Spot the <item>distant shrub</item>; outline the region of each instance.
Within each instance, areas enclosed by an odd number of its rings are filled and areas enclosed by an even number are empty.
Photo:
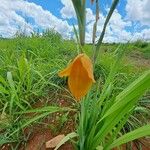
[[[149,59],[150,59],[150,46],[146,47],[143,51],[142,50],[144,58]]]
[[[146,48],[148,46],[148,42],[142,41],[143,40],[138,40],[135,42],[135,46],[139,48]]]
[[[14,37],[17,38],[24,38],[28,36],[26,34],[25,31],[19,30],[15,33]]]
[[[42,35],[45,37],[50,38],[50,39],[58,41],[63,39],[61,35],[62,34],[60,34],[56,31],[53,29],[46,29],[43,33]]]

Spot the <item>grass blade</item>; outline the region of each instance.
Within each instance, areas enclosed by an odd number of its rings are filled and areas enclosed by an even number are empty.
[[[85,42],[85,24],[86,20],[85,22],[86,18],[86,14],[84,13],[86,13],[85,8],[85,4],[86,0],[72,0],[73,5],[75,10],[78,22],[79,32],[80,44],[83,46]]]
[[[57,149],[61,147],[59,146],[61,146],[68,141],[73,138],[78,136],[78,134],[74,132],[67,134],[60,142],[56,147],[54,150],[59,150]]]
[[[93,54],[93,59],[94,65],[99,54],[100,48],[101,45],[103,40],[106,28],[109,21],[117,5],[119,1],[120,0],[114,0],[112,4],[109,12],[107,16],[104,24],[103,29],[97,44],[96,47],[96,49],[94,53]]]
[[[112,105],[112,106],[105,114],[102,119],[103,119],[114,112],[134,99],[138,100],[138,99],[146,90],[150,88],[150,70],[148,71],[147,71],[141,76],[136,80],[128,87],[119,94],[116,98],[114,105]]]
[[[49,112],[50,111],[52,113],[58,111],[72,111],[73,109],[67,107],[59,108],[61,107],[49,106],[45,106],[47,107],[33,109],[25,111],[17,112],[13,113],[15,114],[19,114],[32,113],[36,113]]]
[[[9,94],[8,89],[7,91],[4,87],[0,85],[0,93],[5,94]]]
[[[126,134],[119,138],[114,141],[108,148],[109,149],[111,149],[118,146],[128,142],[131,141],[132,141],[139,138],[149,135],[150,135],[150,125],[146,125],[144,126],[139,128]]]

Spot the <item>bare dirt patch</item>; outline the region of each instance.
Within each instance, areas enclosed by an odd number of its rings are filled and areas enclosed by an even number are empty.
[[[128,58],[130,63],[134,65],[136,67],[138,67],[142,69],[143,68],[150,68],[150,59],[145,59],[142,55],[142,53],[138,51],[133,51],[135,52],[132,52]]]

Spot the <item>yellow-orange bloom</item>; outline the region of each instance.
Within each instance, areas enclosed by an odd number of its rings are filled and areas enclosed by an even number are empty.
[[[78,100],[79,100],[84,96],[86,95],[92,84],[93,83],[95,82],[93,74],[93,68],[92,63],[89,57],[85,54],[80,54],[69,64],[70,65],[58,74],[61,77],[68,76],[68,82],[69,88],[74,97]]]

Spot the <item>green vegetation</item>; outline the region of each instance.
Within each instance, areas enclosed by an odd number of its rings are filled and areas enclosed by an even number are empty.
[[[66,88],[66,81],[58,77],[57,73],[69,63],[73,57],[77,56],[77,48],[74,41],[67,41],[62,39],[61,35],[51,30],[45,33],[42,37],[35,35],[31,37],[24,37],[20,36],[12,39],[1,39],[0,42],[0,117],[0,145],[13,142],[17,148],[18,143],[26,142],[29,137],[24,134],[24,129],[30,126],[34,128],[34,124],[41,124],[44,118],[48,117],[51,113],[62,112],[64,117],[58,121],[60,125],[69,120],[68,112],[73,111],[78,112],[79,106]],[[149,86],[148,72],[137,80],[139,81],[132,82],[140,76],[145,71],[150,69],[150,62],[149,57],[150,51],[146,50],[150,47],[150,43],[143,43],[144,47],[136,43],[124,44],[103,44],[101,48],[102,53],[95,67],[95,78],[97,82],[93,87],[91,91],[82,103],[81,109],[85,109],[84,106],[89,100],[91,104],[88,109],[95,107],[95,99],[99,99],[99,95],[101,92],[106,96],[104,90],[108,85],[108,76],[110,78],[111,70],[115,70],[112,64],[118,63],[116,72],[109,80],[112,82],[113,90],[107,93],[107,99],[112,95],[111,101],[105,107],[104,112],[100,115],[104,116],[99,121],[98,127],[100,125],[106,136],[109,131],[115,130],[116,125],[120,120],[116,120],[116,124],[110,128],[102,128],[108,124],[103,124],[104,117],[109,123],[110,118],[116,118],[115,113],[119,117],[119,112],[112,112],[117,106],[116,100],[114,101],[115,97],[118,99],[124,93],[123,90],[130,91],[128,86],[132,83],[135,89],[133,94],[136,98],[136,102],[140,97],[136,97],[137,91],[144,93],[145,90],[138,90],[140,81],[144,88],[148,88]],[[130,112],[126,114],[126,110],[124,115],[129,119],[126,123],[122,122],[120,126],[116,130],[115,135],[118,129],[123,128],[120,134],[131,131],[147,123],[149,114],[149,93],[147,92],[144,97],[140,98],[141,99]],[[67,107],[60,108],[58,99],[63,99],[73,104]],[[97,135],[94,139],[91,131],[91,134],[89,138],[91,145],[92,143],[91,138],[99,142],[92,147],[97,147],[100,140],[102,143],[102,135]],[[122,143],[119,138],[116,142],[104,144],[106,149],[117,145]],[[119,64],[117,58],[120,50],[124,51],[124,56]],[[91,57],[91,45],[85,45],[84,48]],[[38,107],[33,107],[42,99],[45,101]],[[55,132],[58,132],[50,124],[46,124]],[[121,102],[130,101],[123,96]],[[90,132],[85,129],[91,128],[87,123],[87,127],[84,128],[84,132]],[[120,106],[117,111],[123,110],[123,102]],[[128,142],[128,138],[124,135],[123,140]],[[99,90],[95,98],[95,89]],[[78,122],[78,118],[75,114],[74,119]],[[34,116],[26,115],[32,112]],[[147,132],[150,126],[144,128]],[[83,131],[78,130],[80,134],[84,134]],[[93,119],[94,112],[90,114]],[[84,124],[82,126],[86,126],[85,122],[79,122]],[[107,108],[112,105],[112,110]],[[86,114],[81,114],[80,120],[81,118]],[[95,127],[91,124],[96,131],[97,125]],[[103,100],[108,101],[103,96]],[[126,106],[127,110],[131,108]],[[87,108],[84,112],[88,112]],[[137,53],[138,55],[138,62],[137,59]],[[136,133],[141,137],[138,132]]]
[[[61,140],[54,146],[56,150],[71,138],[73,147],[78,150],[109,150],[117,147],[121,148],[126,145],[128,149],[132,149],[135,145],[138,149],[142,149],[144,145],[140,138],[147,140],[146,137],[150,135],[150,124],[148,126],[150,110],[149,108],[150,104],[149,97],[150,91],[150,43],[139,40],[134,43],[120,44],[122,43],[114,44],[102,43],[107,25],[119,1],[120,0],[114,0],[106,17],[100,37],[96,43],[97,22],[99,18],[99,5],[98,0],[94,1],[92,0],[90,4],[96,3],[96,16],[93,31],[92,45],[85,44],[86,16],[86,0],[72,0],[73,5],[75,10],[78,22],[78,31],[74,25],[74,30],[77,42],[65,40],[56,32],[52,30],[46,30],[42,36],[34,32],[30,38],[23,34],[16,33],[16,37],[12,39],[0,39],[0,130],[0,146],[5,146],[0,148],[5,148],[8,142],[7,148],[12,149],[18,149],[23,148],[32,149],[29,145],[31,139],[31,135],[37,134],[36,128],[41,131],[45,131],[49,130],[48,134],[50,134],[52,141],[56,138],[52,139],[56,134],[65,134]],[[46,137],[41,139],[38,134],[35,142],[37,146],[42,145],[47,142]],[[66,78],[62,79],[58,77],[58,71],[60,77],[68,77],[69,91]],[[40,146],[35,149],[41,149]]]
[[[43,118],[53,112],[60,111],[60,108],[57,107],[47,108],[48,104],[48,99],[53,99],[56,92],[61,90],[59,84],[65,84],[57,75],[58,70],[69,60],[68,56],[68,50],[71,49],[71,44],[65,44],[60,35],[51,31],[43,37],[31,37],[33,38],[25,37],[18,37],[14,39],[5,39],[0,41],[0,54],[1,52],[0,61],[0,122],[0,130],[3,131],[0,136],[0,145],[7,142],[16,141],[20,142],[22,138],[20,134],[19,138],[18,135],[23,128],[40,119]],[[35,115],[34,118],[24,116],[24,113],[29,110],[33,110],[33,105],[37,103],[41,98],[45,99],[44,107],[34,111],[40,113]],[[58,54],[62,51],[64,51],[63,56]],[[62,57],[67,57],[63,61]],[[48,94],[52,92],[54,94]],[[57,106],[56,102],[54,105]]]

